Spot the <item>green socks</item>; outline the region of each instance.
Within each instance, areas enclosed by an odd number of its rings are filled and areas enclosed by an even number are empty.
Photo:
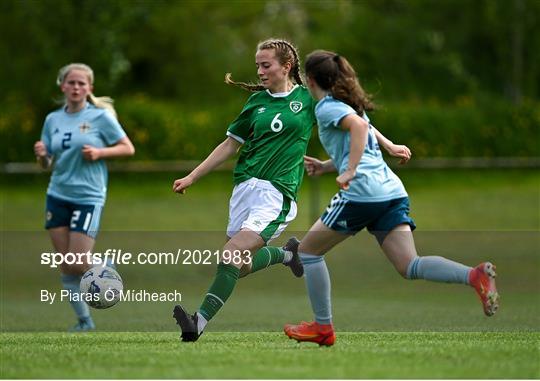
[[[213,284],[210,287],[199,309],[199,313],[207,320],[211,320],[214,316],[224,304],[232,293],[238,279],[240,270],[232,265],[226,264],[218,264],[217,271]]]
[[[257,251],[253,256],[252,261],[252,266],[251,273],[253,273],[277,263],[283,263],[285,257],[285,253],[282,248],[278,247],[271,247],[265,246]]]
[[[214,316],[225,303],[232,293],[239,277],[240,270],[232,265],[228,264],[218,264],[217,271],[214,281],[210,287],[199,309],[199,313],[207,320],[211,320]],[[291,255],[289,252],[284,252],[283,248],[275,247],[263,247],[255,253],[252,259],[252,266],[251,273],[255,272],[275,264],[284,262],[286,254]]]

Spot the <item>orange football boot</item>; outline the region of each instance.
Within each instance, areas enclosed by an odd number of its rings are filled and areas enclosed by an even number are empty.
[[[285,325],[284,330],[285,334],[291,339],[295,339],[299,342],[303,341],[316,343],[322,346],[332,346],[335,341],[335,334],[332,324],[320,324],[316,322],[301,322],[300,324],[296,325],[289,324]]]
[[[484,262],[475,267],[469,274],[469,284],[474,287],[483,305],[484,312],[487,316],[491,316],[495,314],[499,307],[499,295],[496,288],[495,281],[496,274],[495,272],[496,266],[489,262]]]

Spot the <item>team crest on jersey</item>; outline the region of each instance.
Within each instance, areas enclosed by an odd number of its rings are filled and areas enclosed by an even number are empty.
[[[90,129],[91,127],[89,123],[87,122],[83,122],[79,127],[81,133],[87,133]]]
[[[302,110],[303,105],[302,102],[296,101],[291,101],[290,104],[290,109],[295,113],[297,113]]]

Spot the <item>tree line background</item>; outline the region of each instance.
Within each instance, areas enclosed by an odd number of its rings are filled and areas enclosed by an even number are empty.
[[[231,72],[236,80],[257,81],[254,55],[257,42],[272,37],[287,38],[299,48],[302,59],[313,49],[333,50],[347,57],[355,67],[365,89],[373,95],[380,109],[370,114],[373,124],[392,140],[409,145],[417,157],[463,157],[540,156],[540,35],[539,30],[540,0],[423,0],[249,1],[94,0],[3,0],[0,4],[0,133],[0,162],[33,161],[32,144],[39,138],[44,116],[56,107],[61,94],[55,83],[58,68],[70,62],[85,62],[95,70],[95,95],[108,95],[114,98],[120,121],[136,146],[138,160],[175,160],[204,158],[218,142],[224,139],[227,126],[240,111],[249,93],[223,83],[224,73]],[[311,153],[320,154],[321,148],[314,135]]]

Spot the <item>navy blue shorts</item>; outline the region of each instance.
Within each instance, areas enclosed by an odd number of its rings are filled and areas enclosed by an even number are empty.
[[[95,238],[99,230],[100,219],[103,206],[99,204],[77,204],[48,195],[46,201],[46,218],[45,229],[68,226],[70,231],[79,232]]]
[[[321,217],[322,222],[329,228],[335,231],[353,235],[367,227],[368,231],[376,237],[381,246],[388,233],[397,226],[403,224],[408,224],[413,231],[416,227],[413,220],[409,216],[409,201],[408,197],[400,198],[382,202],[357,202],[348,200],[342,197],[338,192],[332,199],[328,207]]]

